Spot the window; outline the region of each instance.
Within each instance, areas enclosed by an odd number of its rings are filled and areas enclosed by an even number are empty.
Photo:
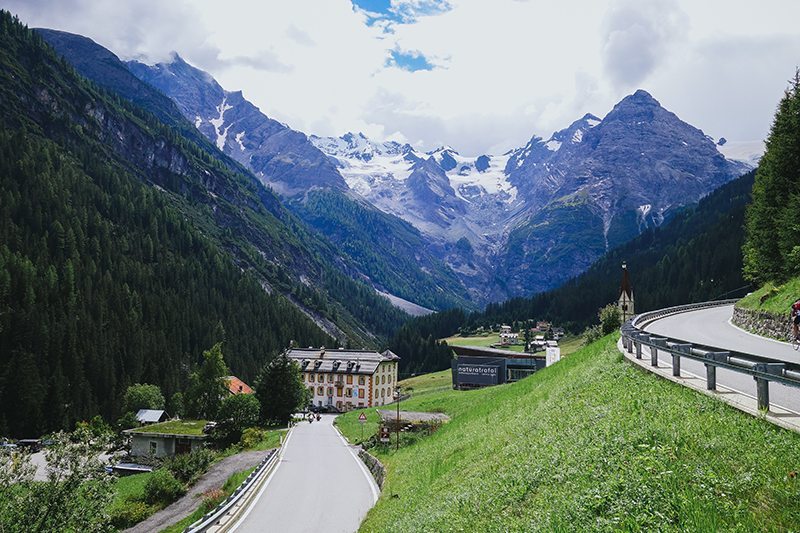
[[[352,397],[353,397],[353,389],[351,388],[346,388],[345,391],[345,396],[349,398]]]
[[[149,455],[155,456],[157,453],[157,442],[153,441],[149,441]]]
[[[313,383],[315,381],[315,377],[314,374],[308,374],[308,381]]]
[[[338,397],[342,397],[342,393],[343,389],[341,387],[337,387],[336,392],[338,393],[336,394]]]
[[[380,395],[382,398],[385,397],[385,389],[381,389],[380,391]]]
[[[332,387],[328,387],[327,395],[330,397],[334,396],[333,395],[333,389]]]
[[[358,392],[358,397],[359,399],[363,399],[365,397],[365,393],[364,389],[359,389]],[[361,405],[360,403],[359,405]]]
[[[334,377],[332,373],[330,374],[328,374],[328,382],[331,383],[334,381]]]
[[[324,376],[323,374],[319,374],[317,377],[319,383],[323,383],[324,381]]]
[[[364,402],[359,402],[358,405],[359,408],[363,408],[364,406]]]
[[[348,384],[352,384],[353,382],[353,376],[351,375],[347,375],[346,379],[346,383]]]
[[[358,377],[358,384],[360,385],[364,385],[365,383],[365,378],[363,375]]]
[[[317,391],[319,395],[323,395],[324,393],[324,387],[320,386],[319,386]]]

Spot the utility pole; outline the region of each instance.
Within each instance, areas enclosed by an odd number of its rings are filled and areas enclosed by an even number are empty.
[[[399,443],[400,421],[400,386],[396,386],[394,394],[397,406],[396,425],[396,451],[399,450]]]

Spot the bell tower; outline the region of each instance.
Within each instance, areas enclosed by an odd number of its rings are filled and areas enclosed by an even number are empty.
[[[625,262],[622,263],[622,276],[620,292],[618,300],[618,305],[623,323],[635,314],[633,289],[632,288],[629,277],[629,273]]]

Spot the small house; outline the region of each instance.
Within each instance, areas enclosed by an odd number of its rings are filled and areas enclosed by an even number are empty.
[[[131,437],[131,456],[148,456],[160,458],[173,456],[177,454],[188,453],[204,446],[207,436],[202,432],[207,421],[201,420],[174,420],[127,430],[123,432]]]

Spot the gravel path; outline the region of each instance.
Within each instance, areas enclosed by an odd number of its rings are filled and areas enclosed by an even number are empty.
[[[267,451],[250,451],[228,457],[213,465],[189,490],[184,496],[164,509],[156,513],[137,525],[125,531],[131,533],[147,533],[159,531],[177,522],[190,514],[200,505],[202,493],[214,489],[220,488],[233,473],[255,467],[266,455]]]

